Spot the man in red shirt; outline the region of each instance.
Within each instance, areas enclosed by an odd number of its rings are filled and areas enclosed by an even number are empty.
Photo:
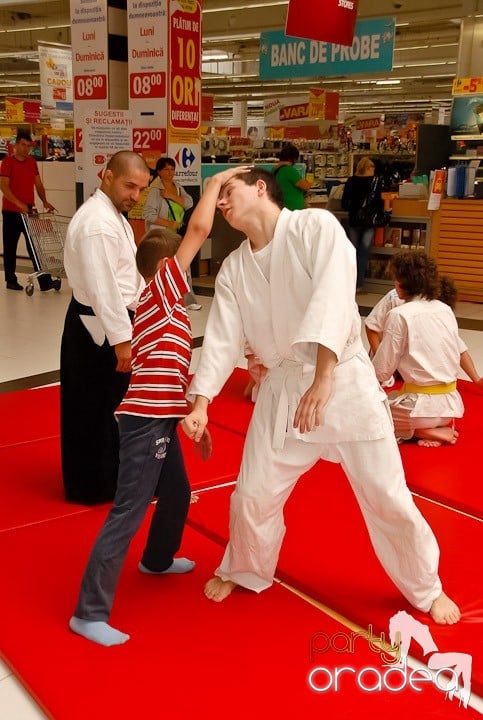
[[[20,234],[24,233],[24,226],[21,214],[30,212],[35,202],[34,188],[42,201],[45,208],[50,211],[56,210],[46,199],[46,193],[39,172],[36,160],[29,154],[32,142],[30,134],[24,131],[19,131],[17,135],[13,154],[3,159],[0,168],[0,189],[3,195],[2,203],[4,268],[6,284],[8,289],[15,290],[23,290],[15,274],[17,248]],[[60,280],[52,280],[51,274],[43,273],[38,276],[40,290],[59,289],[60,285]],[[39,269],[28,240],[27,249],[35,269]]]

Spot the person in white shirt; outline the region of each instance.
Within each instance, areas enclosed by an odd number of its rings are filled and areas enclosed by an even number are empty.
[[[478,377],[465,345],[459,336],[456,318],[450,304],[439,299],[454,294],[454,284],[450,278],[439,276],[436,262],[423,251],[402,251],[391,258],[390,269],[395,279],[395,288],[399,297],[403,302],[389,311],[383,325],[383,334],[373,359],[376,374],[380,382],[387,381],[397,368],[404,382],[401,389],[388,395],[397,439],[401,441],[417,438],[418,444],[427,447],[436,447],[442,444],[454,444],[459,436],[454,426],[454,419],[462,417],[464,412],[463,401],[456,387],[459,368],[468,369],[476,383],[483,386],[483,380]]]
[[[131,366],[132,315],[145,284],[136,267],[136,247],[131,227],[123,215],[133,207],[149,182],[149,169],[138,153],[122,151],[113,155],[106,168],[100,188],[79,208],[69,224],[64,251],[64,265],[73,296],[67,311],[62,338],[60,370],[61,412],[61,446],[63,479],[66,500],[89,505],[111,501],[115,493],[119,460],[119,436],[114,412],[128,388]]]
[[[444,594],[438,574],[439,549],[433,532],[418,510],[407,487],[384,392],[380,387],[361,339],[361,322],[355,301],[356,273],[355,250],[338,221],[330,212],[318,209],[286,210],[275,177],[258,167],[229,180],[222,186],[218,207],[231,226],[247,234],[247,239],[226,258],[216,278],[215,293],[206,328],[200,361],[188,392],[188,399],[194,402],[193,410],[182,423],[187,436],[198,442],[208,421],[208,404],[220,391],[247,345],[264,370],[246,439],[240,471],[230,505],[230,539],[221,563],[204,589],[207,597],[220,603],[239,585],[259,593],[271,586],[284,534],[283,507],[299,477],[321,458],[341,464],[360,505],[376,554],[387,573],[411,604],[428,613],[437,623],[452,624],[460,619],[459,607]]]

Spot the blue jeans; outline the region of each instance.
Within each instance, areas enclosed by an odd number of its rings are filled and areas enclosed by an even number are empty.
[[[146,418],[128,415],[119,415],[120,444],[120,461],[117,489],[113,505],[92,549],[82,582],[80,594],[74,615],[80,619],[106,621],[110,614],[118,581],[130,543],[141,524],[154,496],[158,499],[152,518],[142,562],[150,570],[160,572],[170,567],[175,553],[179,550],[190,501],[190,490],[176,428],[178,418]]]
[[[357,289],[363,288],[364,280],[371,246],[374,238],[375,232],[374,228],[350,226],[349,229],[349,236],[350,240],[356,249],[357,273]]]

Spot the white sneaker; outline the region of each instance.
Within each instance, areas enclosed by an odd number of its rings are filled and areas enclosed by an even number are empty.
[[[189,305],[188,304],[187,309],[190,310],[197,311],[202,309],[202,305],[201,304],[193,303]]]

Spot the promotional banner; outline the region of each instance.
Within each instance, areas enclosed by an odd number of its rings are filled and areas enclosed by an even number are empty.
[[[337,120],[339,112],[339,93],[316,88],[312,88],[309,93],[308,114],[310,118],[317,118],[331,120]]]
[[[483,133],[483,94],[469,94],[457,96],[453,98],[450,121],[451,132],[455,134],[463,134],[478,135]]]
[[[483,77],[475,77],[471,78],[456,78],[453,80],[452,93],[454,95],[466,94],[483,93]]]
[[[344,46],[352,46],[357,13],[358,0],[324,0],[324,2],[308,2],[304,0],[289,0],[286,27],[286,35],[340,44]]]
[[[85,114],[91,110],[108,108],[108,41],[107,0],[91,0],[87,3],[83,0],[71,0],[70,6],[71,16],[71,40],[73,49],[72,58],[74,113],[76,182],[83,183],[83,135],[84,129],[83,122]],[[91,194],[84,192],[84,200]]]
[[[129,84],[129,107],[132,113],[134,125],[133,132],[133,149],[142,155],[150,167],[154,169],[157,159],[167,151],[167,99],[168,63],[167,0],[152,0],[148,2],[140,2],[136,0],[127,0],[128,26],[128,62]]]
[[[41,104],[37,101],[31,101],[10,97],[5,97],[5,103],[6,121],[13,123],[33,123],[38,122],[40,118]]]
[[[294,96],[264,99],[264,121],[265,125],[278,124],[293,120],[308,119],[308,100],[306,95],[301,96]]]
[[[88,198],[100,185],[106,164],[114,153],[120,150],[132,150],[132,134],[133,122],[130,112],[126,110],[101,109],[86,111],[83,119],[84,135],[84,163],[83,170],[84,200]]]
[[[214,95],[207,95],[203,94],[201,100],[201,118],[203,122],[208,122],[213,120],[214,102]]]
[[[67,46],[63,47],[44,43],[38,43],[41,99],[42,111],[47,114],[56,113],[73,113],[72,54],[72,49]]]
[[[261,33],[260,44],[260,63],[259,72],[261,80],[290,79],[297,77],[332,76],[388,71],[392,69],[394,48],[395,20],[391,17],[361,20],[356,23],[354,38],[351,47],[288,36],[282,31],[270,31]]]
[[[168,154],[176,160],[176,178],[183,186],[200,186],[201,179],[201,7],[199,0],[171,0],[169,4],[169,43],[171,63],[169,77],[168,133]]]

